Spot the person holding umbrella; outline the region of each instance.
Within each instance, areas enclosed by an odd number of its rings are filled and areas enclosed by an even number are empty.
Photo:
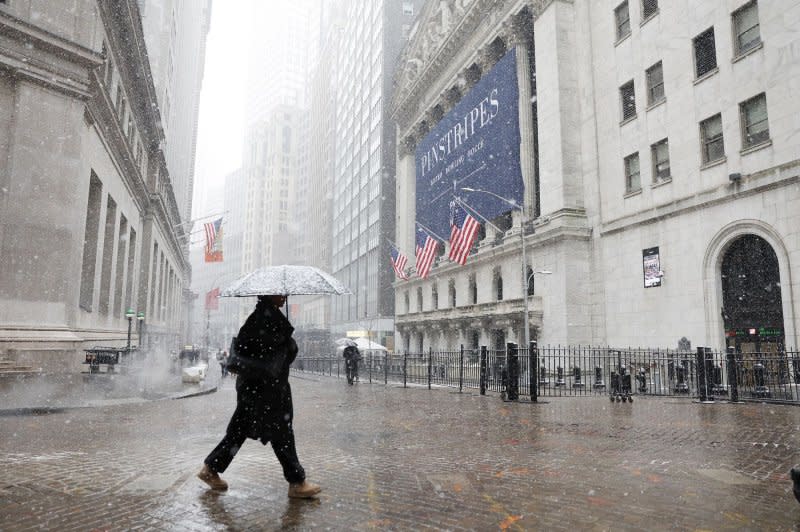
[[[322,490],[319,486],[307,481],[304,469],[300,463],[296,451],[292,424],[293,414],[291,390],[288,379],[290,366],[297,354],[298,348],[292,336],[294,329],[285,315],[279,310],[286,302],[286,295],[259,295],[257,305],[240,330],[233,345],[236,350],[229,355],[228,370],[237,374],[236,386],[237,398],[236,408],[222,440],[206,458],[203,467],[197,476],[213,490],[226,490],[229,485],[218,475],[225,471],[244,442],[248,438],[259,440],[265,445],[271,443],[273,450],[283,469],[283,475],[289,483],[288,496],[292,498],[312,498]]]
[[[344,347],[343,356],[345,359],[347,382],[351,385],[353,385],[355,380],[358,380],[358,363],[361,358],[356,342],[351,342]]]

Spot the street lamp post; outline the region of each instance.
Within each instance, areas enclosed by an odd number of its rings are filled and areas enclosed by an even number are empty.
[[[137,313],[138,329],[138,339],[139,349],[142,350],[143,348],[143,331],[145,316],[144,312],[141,311]]]
[[[130,352],[131,348],[131,338],[132,320],[135,314],[132,308],[128,308],[125,315],[128,321],[127,344],[127,351]]]
[[[526,247],[524,235],[525,225],[528,219],[523,207],[517,203],[494,193],[486,190],[464,187],[460,189],[466,192],[478,192],[488,194],[506,203],[512,207],[519,210],[521,215],[520,239],[521,243],[522,261],[522,284],[524,307],[524,325],[525,345],[527,349],[530,344],[529,312],[528,289],[529,279],[537,273],[548,274],[553,273],[548,271],[532,271],[529,277],[527,272],[528,268]]]

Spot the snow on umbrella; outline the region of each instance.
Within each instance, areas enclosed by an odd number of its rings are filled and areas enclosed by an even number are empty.
[[[264,295],[309,295],[330,294],[339,295],[352,293],[343,284],[331,275],[317,268],[311,266],[288,265],[261,267],[231,284],[220,293],[220,297],[240,297]]]
[[[357,346],[357,342],[350,338],[340,338],[334,341],[337,346],[344,347]]]

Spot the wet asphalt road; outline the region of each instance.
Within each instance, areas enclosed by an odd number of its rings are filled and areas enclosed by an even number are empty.
[[[423,530],[794,530],[800,528],[800,505],[793,498],[787,472],[800,458],[800,407],[757,404],[698,404],[686,399],[639,398],[634,404],[611,404],[606,397],[552,398],[546,404],[504,403],[496,396],[362,383],[350,387],[341,379],[304,374],[292,374],[298,453],[310,479],[324,488],[316,501],[288,501],[280,468],[269,447],[248,440],[224,477],[232,487],[224,494],[210,493],[194,475],[221,436],[236,401],[232,380],[226,380],[218,393],[185,399],[66,410],[48,415],[0,416],[0,528],[4,530]]]

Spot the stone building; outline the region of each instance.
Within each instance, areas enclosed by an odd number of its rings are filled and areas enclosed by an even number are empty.
[[[759,1],[671,2],[652,0],[443,0],[428,2],[402,56],[393,102],[398,138],[397,169],[397,242],[413,261],[420,144],[499,63],[512,54],[517,73],[518,120],[507,127],[519,127],[519,166],[524,189],[524,213],[512,207],[483,232],[465,267],[448,261],[446,249],[427,278],[395,282],[396,326],[400,349],[415,351],[461,344],[470,347],[525,341],[525,299],[531,338],[543,343],[676,347],[680,339],[718,349],[730,345],[748,351],[800,345],[800,121],[800,101],[793,96],[800,81],[800,39],[794,29],[800,18],[800,4]],[[456,189],[456,194],[469,203],[481,194]],[[523,277],[523,242],[528,266]]]
[[[128,339],[127,309],[143,315],[142,329],[134,317],[131,344],[139,345],[138,331],[144,330],[147,346],[167,350],[180,344],[186,324],[184,292],[190,274],[181,215],[162,149],[165,140],[137,0],[79,0],[72,2],[36,2],[20,0],[0,3],[0,36],[3,52],[0,56],[0,151],[5,162],[0,170],[0,348],[4,356],[55,371],[80,370],[84,348],[99,345],[125,346]]]

